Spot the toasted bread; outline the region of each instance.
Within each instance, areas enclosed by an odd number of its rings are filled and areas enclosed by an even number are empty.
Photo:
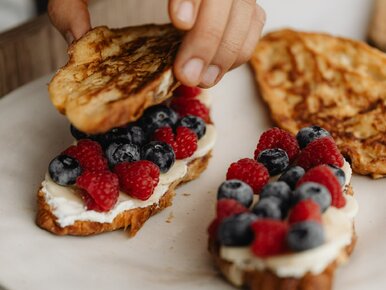
[[[386,55],[362,42],[331,36],[326,34],[298,32],[291,30],[280,30],[266,35],[257,46],[251,62],[262,97],[269,106],[273,120],[281,127],[295,134],[301,128],[312,124],[321,126],[330,131],[337,143],[342,153],[351,160],[353,170],[357,173],[378,178],[386,174]]]
[[[67,64],[55,74],[48,87],[50,97],[54,105],[61,113],[66,115],[72,124],[83,132],[95,134],[123,125],[135,120],[141,116],[145,108],[160,103],[170,96],[172,91],[178,84],[172,73],[172,65],[183,34],[170,25],[146,25],[117,29],[110,29],[104,26],[94,28],[68,48],[69,60]]]

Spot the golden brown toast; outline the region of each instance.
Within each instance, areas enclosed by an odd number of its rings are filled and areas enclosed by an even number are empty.
[[[298,32],[291,30],[280,30],[266,35],[257,46],[251,62],[262,97],[269,106],[273,120],[282,128],[295,134],[301,128],[312,124],[320,126],[331,132],[342,153],[351,160],[353,170],[357,173],[378,178],[386,175],[386,55],[362,42],[331,36],[326,34]]]
[[[68,51],[69,57],[68,63],[56,73],[49,85],[49,95],[54,105],[61,113],[65,114],[74,126],[84,132],[96,134],[126,124],[139,118],[147,107],[160,103],[170,96],[177,83],[172,72],[172,65],[183,34],[170,25],[148,25],[116,29],[110,29],[106,27],[96,27],[70,46]]]

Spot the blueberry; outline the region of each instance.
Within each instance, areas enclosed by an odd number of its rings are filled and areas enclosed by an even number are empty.
[[[253,232],[251,228],[251,223],[257,219],[255,215],[251,213],[241,213],[226,218],[220,223],[217,234],[218,240],[221,245],[228,246],[245,246],[250,244],[253,240],[254,236]]]
[[[111,144],[115,142],[127,143],[131,142],[131,135],[126,128],[122,127],[116,127],[118,128],[114,128],[107,132],[103,134],[101,134],[96,137],[97,141],[101,144],[103,148],[107,148]]]
[[[268,170],[270,175],[273,176],[278,174],[282,172],[288,167],[289,163],[289,159],[287,154],[284,150],[277,148],[273,149],[267,149],[262,151],[258,156],[257,161],[263,164]]]
[[[56,183],[60,185],[71,185],[75,184],[77,177],[81,176],[82,170],[80,164],[78,160],[72,157],[65,155],[59,155],[50,162],[48,170],[50,176],[52,180]]]
[[[243,181],[235,179],[231,179],[233,180],[228,180],[222,183],[218,189],[217,198],[218,199],[229,198],[237,200],[239,202],[243,205],[248,208],[251,205],[253,201],[253,191],[251,187]]]
[[[132,123],[127,126],[126,129],[130,135],[131,137],[131,142],[138,145],[142,145],[145,143],[146,139],[145,133],[143,129],[137,124],[136,123]]]
[[[147,135],[149,136],[157,129],[163,127],[174,127],[178,119],[177,113],[170,108],[164,105],[158,105],[147,108],[139,121],[140,125]]]
[[[324,231],[322,225],[316,222],[309,221],[302,222],[296,223],[291,226],[287,235],[287,243],[289,248],[294,251],[297,252],[315,248],[323,244],[325,239]]]
[[[291,194],[291,190],[290,188],[285,182],[281,181],[276,181],[278,182],[274,182],[270,183],[263,187],[262,191],[260,193],[260,200],[271,197],[275,197],[279,199],[280,201],[280,208],[282,213],[282,217],[285,217],[290,205]]]
[[[110,167],[113,167],[119,163],[124,162],[131,162],[140,160],[140,150],[139,146],[130,142],[122,140],[117,140],[119,141],[114,141],[109,144],[105,151],[105,154],[108,160]]]
[[[302,167],[298,166],[293,166],[295,167],[291,167],[284,172],[280,177],[280,178],[277,180],[286,182],[290,187],[291,189],[295,189],[296,185],[296,184],[301,177],[305,174],[305,170]]]
[[[70,131],[72,136],[77,140],[84,139],[89,137],[88,134],[85,133],[76,128],[75,126],[71,124],[70,127]]]
[[[293,204],[295,204],[301,200],[305,199],[310,198],[316,202],[317,203],[318,203],[323,213],[331,204],[331,195],[328,189],[324,186],[320,184],[313,182],[306,182],[299,186],[293,193]]]
[[[199,117],[191,115],[188,115],[184,117],[177,122],[177,127],[179,126],[183,126],[188,128],[195,132],[199,140],[205,133],[206,131],[206,125],[203,119]]]
[[[342,187],[345,185],[346,179],[345,173],[340,167],[333,165],[328,164],[329,167],[337,178],[339,182]]]
[[[142,147],[141,154],[142,159],[151,161],[157,165],[162,173],[167,172],[171,168],[175,161],[175,154],[171,146],[164,142],[156,141],[152,141]]]
[[[280,219],[284,218],[284,215],[281,209],[281,205],[282,203],[280,199],[274,196],[270,196],[272,197],[267,197],[259,200],[259,202],[253,207],[252,211],[257,217],[262,218]]]
[[[326,130],[318,126],[310,126],[308,127],[303,128],[297,133],[296,137],[300,148],[304,148],[311,142],[317,139],[325,137],[331,136],[329,132]]]

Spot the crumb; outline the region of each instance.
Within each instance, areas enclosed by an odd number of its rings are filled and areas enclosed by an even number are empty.
[[[188,193],[184,193],[181,195],[186,196],[190,196],[192,194]]]
[[[172,210],[169,214],[168,218],[166,219],[166,223],[171,223],[174,217]]]

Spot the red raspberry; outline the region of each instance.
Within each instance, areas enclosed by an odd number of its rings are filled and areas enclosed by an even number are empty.
[[[221,220],[235,214],[243,213],[248,211],[248,209],[234,199],[222,199],[217,202],[217,218]]]
[[[344,161],[343,157],[339,151],[334,141],[331,137],[325,137],[323,138],[317,139],[308,144],[301,152],[297,161],[298,165],[302,167],[306,170],[319,165],[325,164],[335,165],[342,168]]]
[[[289,216],[288,220],[290,224],[296,223],[298,222],[307,221],[311,220],[316,222],[321,223],[321,210],[319,205],[311,199],[306,199],[298,202],[292,209]]]
[[[207,230],[209,235],[212,239],[216,239],[219,225],[220,225],[222,219],[218,218],[215,218],[211,223],[208,228],[208,230]]]
[[[173,149],[175,153],[177,159],[183,159],[192,156],[197,149],[197,141],[198,143],[197,135],[193,131],[186,127],[180,126],[176,129],[176,135],[170,127],[164,127],[157,130],[154,134],[153,138],[158,141],[162,141],[170,145]]]
[[[120,186],[123,192],[135,198],[142,200],[146,200],[154,193],[154,189],[157,185],[159,181],[159,177],[160,173],[159,168],[153,163],[149,161],[145,160],[130,162],[124,162],[120,163],[115,166],[114,170],[118,176]]]
[[[315,182],[325,186],[329,191],[331,195],[332,200],[330,205],[340,208],[346,205],[346,201],[344,197],[341,186],[337,178],[327,165],[320,165],[313,168],[306,172],[304,176],[297,182],[297,187],[306,182]]]
[[[97,171],[101,171],[108,170],[107,161],[103,156],[102,150],[101,146],[96,142],[88,139],[84,139],[79,141],[76,145],[73,145],[66,149],[62,154],[64,154],[76,158],[80,163],[82,169],[86,170]]]
[[[288,230],[288,224],[284,222],[276,220],[270,219],[261,219],[252,223],[251,227],[255,235],[255,238],[252,244],[251,248],[253,253],[257,256],[262,257],[266,257],[282,253],[286,251],[286,237]]]
[[[191,98],[176,98],[172,101],[171,105],[173,109],[177,111],[180,117],[183,117],[188,115],[192,115],[200,117],[207,123],[210,121],[209,113],[209,109],[202,103],[199,100]]]
[[[113,173],[106,171],[103,172],[99,171],[85,171],[81,176],[77,178],[77,186],[86,191],[82,193],[82,197],[86,204],[87,210],[106,211],[111,209],[116,203],[118,199],[119,193],[119,183],[117,175]]]
[[[286,152],[289,158],[290,162],[291,162],[296,158],[299,153],[299,146],[295,137],[288,132],[279,128],[274,127],[266,131],[261,135],[256,149],[254,155],[256,160],[261,151],[268,149],[280,148]]]
[[[202,90],[201,88],[195,87],[190,87],[183,85],[181,85],[177,88],[176,88],[173,94],[177,97],[190,98],[194,98],[200,94],[201,94]]]
[[[259,193],[262,188],[268,183],[269,179],[269,174],[267,169],[261,164],[252,159],[246,158],[240,160],[235,163],[232,163],[228,169],[226,177],[227,180],[234,179],[238,179],[243,181],[250,185],[254,191],[255,194]]]

